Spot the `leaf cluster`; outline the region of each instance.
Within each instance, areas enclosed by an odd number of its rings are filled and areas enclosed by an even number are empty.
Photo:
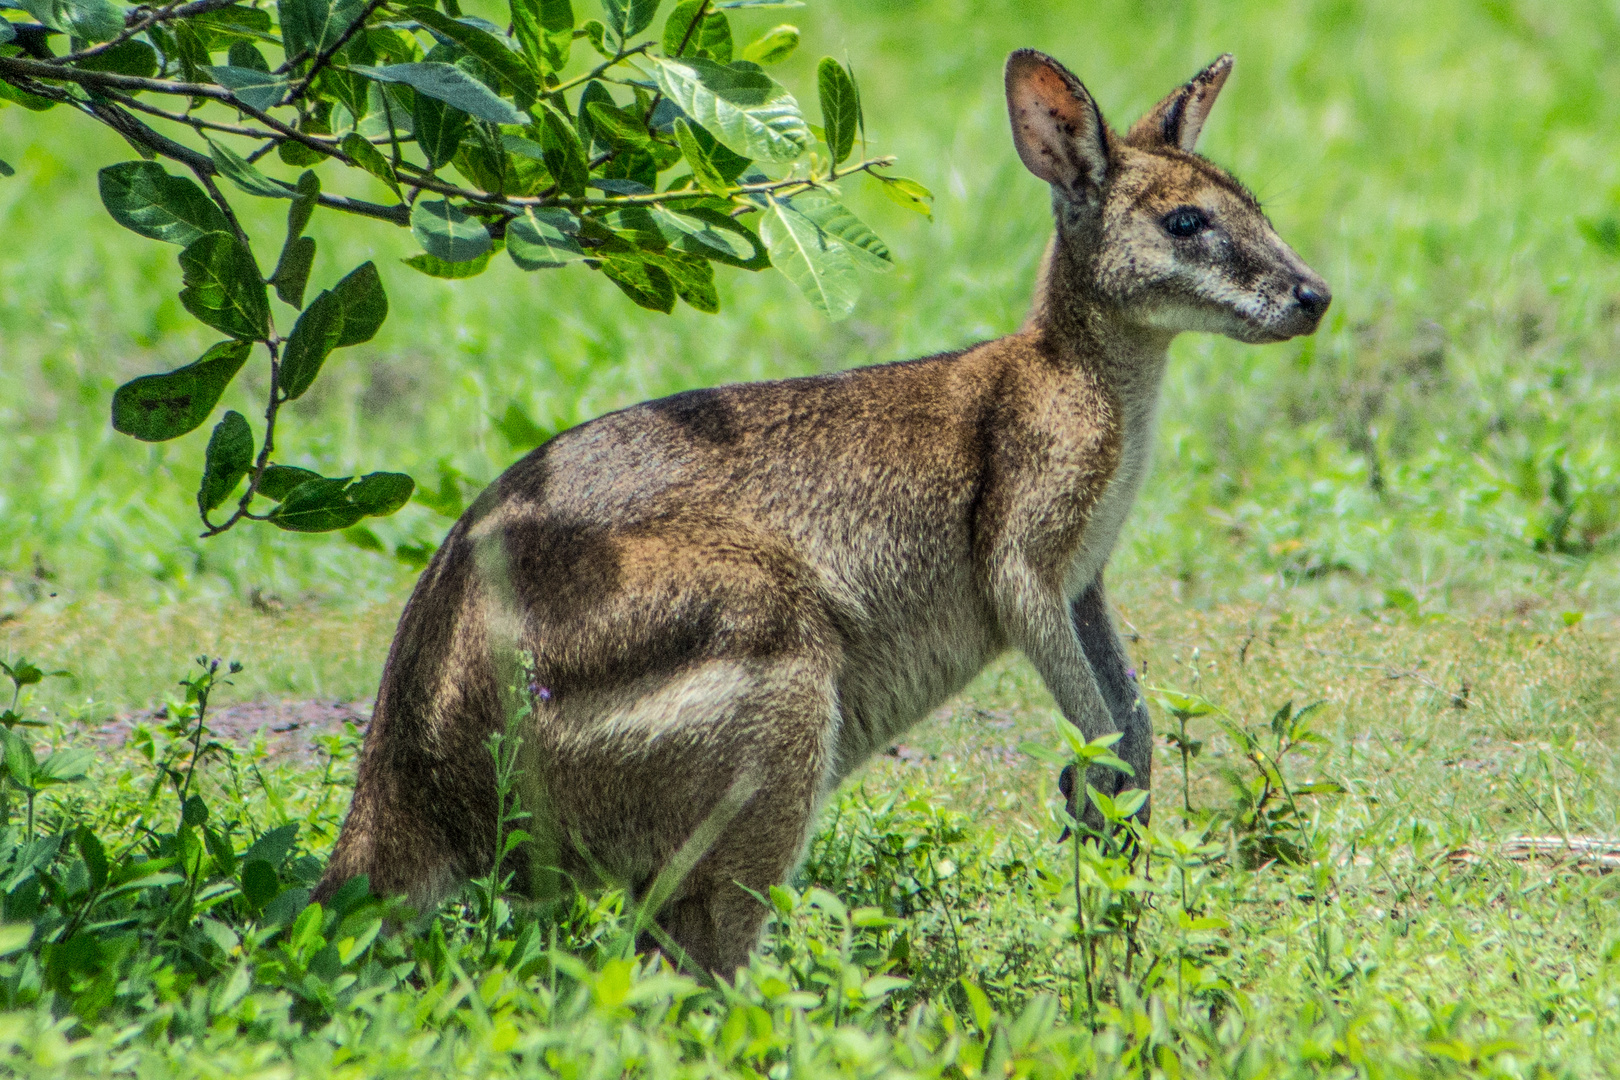
[[[365,516],[393,513],[411,497],[409,477],[377,472],[355,481],[308,474],[294,490],[276,457],[275,426],[280,406],[307,393],[334,351],[368,342],[388,314],[381,276],[368,261],[305,303],[317,243],[305,231],[317,207],[406,226],[422,249],[406,265],[446,280],[474,277],[502,250],[524,272],[572,267],[602,274],[640,307],[669,313],[679,301],[706,313],[720,310],[714,267],[782,270],[819,310],[834,318],[848,314],[858,297],[857,269],[884,271],[894,264],[888,247],[841,202],[840,180],[862,173],[903,204],[927,212],[927,190],[883,171],[890,158],[851,156],[865,141],[861,94],[850,68],[826,57],[816,71],[822,125],[812,128],[794,95],[766,69],[795,50],[800,33],[785,23],[745,42],[732,20],[756,9],[798,5],[754,0],[679,0],[658,28],[659,0],[601,0],[601,19],[576,9],[576,0],[510,0],[506,27],[462,13],[455,0],[276,0],[274,6],[220,0],[128,7],[113,0],[33,0],[20,6],[36,23],[0,16],[0,102],[42,111],[61,105],[115,128],[142,157],[103,168],[99,188],[108,213],[135,233],[179,247],[180,302],[189,313],[226,337],[191,364],[121,386],[113,402],[113,427],[146,442],[174,439],[205,424],[257,346],[263,348],[271,377],[261,436],[241,413],[227,411],[212,430],[196,500],[207,537],[248,519],[304,533],[352,528]],[[287,231],[268,275],[232,205],[241,196],[289,201]],[[352,169],[380,196],[379,202],[331,193],[320,177]],[[290,334],[279,331],[272,295],[297,313]],[[190,176],[173,174],[158,159],[178,163]],[[223,520],[213,518],[245,483]]]

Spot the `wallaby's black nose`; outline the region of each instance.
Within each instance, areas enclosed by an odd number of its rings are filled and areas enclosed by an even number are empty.
[[[1325,288],[1319,289],[1308,284],[1302,283],[1295,286],[1294,293],[1296,301],[1307,314],[1314,319],[1318,319],[1327,309],[1331,301],[1331,295]]]

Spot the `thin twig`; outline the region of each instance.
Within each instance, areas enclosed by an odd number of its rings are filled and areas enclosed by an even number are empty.
[[[248,508],[259,487],[273,451],[275,427],[279,408],[286,399],[279,385],[280,364],[279,351],[280,340],[272,333],[266,344],[270,354],[271,377],[265,416],[266,426],[264,440],[249,479],[249,484],[231,516],[222,524],[214,525],[204,516],[205,530],[199,538],[208,538],[228,530],[242,519],[262,519],[262,515],[253,515]]]
[[[281,104],[290,105],[299,101],[306,92],[316,77],[331,61],[335,54],[343,48],[371,15],[383,4],[386,0],[369,0],[368,4],[348,26],[333,44],[316,55],[309,71],[289,93]]]
[[[654,42],[648,41],[623,52],[612,59],[606,61],[591,70],[545,91],[547,95],[561,94],[577,86],[599,77],[605,72],[631,56],[646,52]]]
[[[105,96],[123,106],[158,118],[188,125],[199,131],[208,130],[254,138],[271,138],[280,141],[278,137],[267,131],[250,127],[207,120],[190,114],[177,113],[157,108],[131,96],[115,91],[104,91]]]
[[[143,5],[132,10],[125,16],[126,28],[110,40],[89,47],[79,51],[53,58],[48,62],[59,65],[71,64],[103,53],[158,24],[219,9],[233,4],[237,0],[198,0],[198,2],[183,4],[176,2],[162,8],[154,9]]]

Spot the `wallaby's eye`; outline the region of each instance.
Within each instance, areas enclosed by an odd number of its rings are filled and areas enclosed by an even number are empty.
[[[1200,209],[1193,207],[1182,207],[1173,211],[1162,220],[1163,227],[1173,236],[1180,238],[1190,237],[1208,228],[1210,223],[1206,214]]]

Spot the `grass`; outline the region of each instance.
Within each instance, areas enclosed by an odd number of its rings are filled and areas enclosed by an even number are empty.
[[[1540,1076],[1620,1075],[1614,989],[1620,944],[1613,878],[1571,858],[1510,858],[1512,836],[1619,836],[1615,721],[1620,712],[1620,368],[1620,153],[1620,15],[1609,5],[1318,0],[1288,6],[1121,0],[1033,5],[952,0],[817,0],[807,9],[742,16],[751,31],[791,18],[805,42],[782,78],[805,99],[817,56],[848,56],[862,80],[872,139],[938,195],[932,224],[856,187],[849,199],[892,245],[900,268],[875,280],[849,322],[827,325],[776,275],[721,274],[725,315],[647,315],[583,269],[526,276],[503,263],[471,283],[428,280],[396,262],[413,251],[405,233],[317,214],[317,284],[368,256],[382,267],[393,311],[381,334],[290,411],[287,460],[336,475],[389,466],[468,496],[519,454],[495,422],[514,403],[550,430],[683,387],[813,372],[951,348],[1017,327],[1047,228],[1046,198],[1011,153],[998,86],[1005,51],[1035,44],[1072,65],[1120,125],[1225,49],[1239,60],[1201,147],[1252,185],[1284,235],[1335,287],[1330,323],[1314,339],[1261,349],[1192,336],[1174,346],[1156,468],[1109,573],[1144,682],[1202,698],[1224,711],[1187,721],[1197,757],[1160,746],[1150,862],[1057,845],[1055,769],[1019,747],[1052,744],[1050,701],[1025,663],[1010,658],[852,781],[835,802],[749,976],[723,993],[624,958],[622,897],[581,898],[551,909],[448,904],[432,928],[356,945],[389,912],[370,902],[300,920],[251,900],[243,857],[266,831],[297,823],[298,846],[272,862],[270,888],[295,899],[333,840],[355,760],[353,738],[333,737],[313,770],[247,749],[200,766],[198,788],[236,865],[202,848],[159,764],[179,768],[184,728],[152,730],[151,750],[98,748],[90,783],[50,787],[38,800],[42,831],[88,824],[112,856],[188,858],[187,882],[133,890],[82,965],[2,937],[31,916],[10,896],[0,926],[0,1043],[17,1075],[536,1074],[903,1075]],[[95,202],[94,170],[129,151],[85,122],[9,109],[0,115],[0,230],[0,655],[73,670],[24,694],[45,748],[83,746],[81,726],[170,699],[199,652],[247,662],[215,699],[369,697],[414,568],[334,539],[247,530],[202,542],[189,510],[206,435],[148,448],[109,430],[110,392],[126,378],[189,361],[208,341],[176,304],[172,253],[117,228]],[[1320,779],[1343,785],[1264,825],[1302,850],[1301,862],[1252,867],[1254,765],[1216,716],[1266,732],[1278,707],[1320,701],[1308,741],[1282,765],[1289,792]],[[377,526],[387,545],[436,542],[449,520],[418,504]],[[66,898],[94,861],[70,839],[54,866]],[[271,236],[282,207],[252,206],[247,227]],[[28,983],[54,961],[55,985]]]
[[[1539,615],[1418,618],[1396,611],[1305,616],[1238,603],[1198,610],[1165,593],[1122,609],[1145,681],[1202,696],[1241,723],[1262,728],[1282,703],[1326,702],[1313,716],[1321,738],[1284,764],[1290,787],[1332,778],[1344,794],[1300,797],[1302,817],[1279,828],[1308,852],[1299,865],[1243,860],[1231,777],[1253,779],[1237,742],[1208,716],[1188,721],[1189,736],[1204,743],[1183,781],[1177,749],[1165,741],[1155,763],[1153,857],[1112,883],[1083,890],[1101,958],[1089,979],[1074,929],[1071,853],[1060,843],[1055,769],[1019,748],[1030,740],[1051,744],[1052,703],[1025,662],[1010,657],[847,785],[833,806],[753,968],[724,995],[614,959],[623,900],[577,898],[563,913],[504,907],[495,953],[486,956],[475,895],[440,912],[439,930],[379,939],[333,976],[287,978],[299,928],[278,936],[268,905],[257,921],[231,888],[202,921],[233,928],[225,946],[193,943],[167,987],[128,974],[97,1024],[76,1019],[69,991],[0,1013],[0,1038],[18,1075],[176,1074],[294,1068],[302,1075],[379,1072],[413,1068],[498,1074],[534,1066],[661,1072],[649,1056],[742,1076],[790,1061],[814,1074],[977,1075],[975,1057],[1006,1052],[1025,1075],[1063,1075],[1076,1068],[1143,1076],[1173,1056],[1184,1075],[1596,1075],[1620,1069],[1611,989],[1620,952],[1612,879],[1565,856],[1512,860],[1502,842],[1510,837],[1620,835],[1613,725],[1620,694],[1615,636]],[[194,787],[238,852],[271,829],[295,823],[300,842],[280,868],[284,891],[307,885],[336,833],[357,749],[353,736],[326,741],[327,762],[300,766],[251,746],[202,768]],[[153,770],[171,736],[153,731],[154,750],[103,751],[91,786],[67,786],[41,801],[41,832],[91,822],[114,852],[178,817]],[[330,923],[303,960],[365,925],[365,908]],[[531,956],[521,929],[537,917],[564,953]],[[216,707],[256,691],[251,669],[215,693]],[[229,997],[230,974],[244,962],[255,974],[247,997]],[[52,711],[51,745],[77,746],[74,726]],[[1203,849],[1191,868],[1176,868],[1177,846]],[[321,988],[340,1006],[310,1015]],[[1160,705],[1160,733],[1175,728]]]

